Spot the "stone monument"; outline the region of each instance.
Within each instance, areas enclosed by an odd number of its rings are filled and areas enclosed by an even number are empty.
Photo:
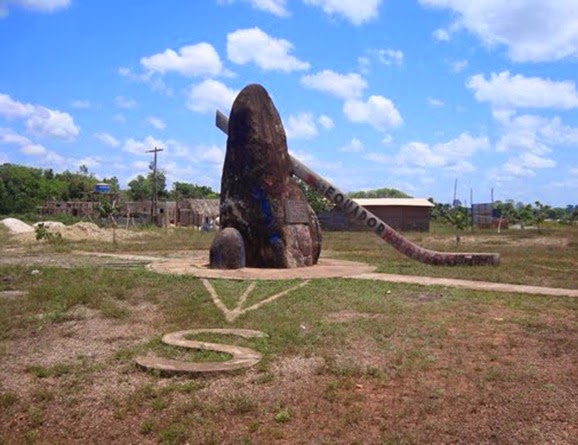
[[[292,176],[292,165],[288,150],[285,132],[279,114],[267,92],[261,85],[253,84],[242,89],[234,102],[229,119],[227,147],[221,182],[220,229],[234,228],[240,234],[244,244],[245,262],[246,267],[267,268],[290,268],[311,266],[317,263],[321,248],[321,233],[318,220],[301,189]],[[218,235],[211,249],[211,268],[235,268],[239,261],[226,261],[226,251],[242,251],[238,245],[227,248],[228,238],[238,243],[238,237],[223,238]]]

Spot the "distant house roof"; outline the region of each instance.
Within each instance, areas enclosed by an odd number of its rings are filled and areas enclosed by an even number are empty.
[[[204,214],[208,216],[218,216],[220,211],[219,207],[220,205],[220,199],[186,199],[178,202],[181,209],[189,209],[195,212],[200,214]]]
[[[415,207],[436,207],[431,202],[426,199],[416,198],[369,198],[365,199],[352,199],[357,203],[362,206],[388,206],[392,207],[394,206]]]

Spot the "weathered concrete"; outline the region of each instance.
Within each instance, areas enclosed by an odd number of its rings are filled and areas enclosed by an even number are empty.
[[[162,339],[163,343],[174,346],[193,349],[208,350],[226,353],[232,355],[232,359],[222,362],[201,362],[197,363],[154,357],[148,357],[140,356],[135,359],[138,365],[149,370],[157,370],[168,374],[181,373],[191,374],[200,373],[228,372],[250,367],[258,363],[263,356],[252,349],[217,343],[212,343],[189,340],[184,337],[204,333],[211,333],[233,335],[245,338],[253,338],[268,337],[264,332],[241,329],[196,329],[176,332],[164,335]]]
[[[203,260],[193,261],[189,259],[168,259],[146,265],[147,269],[160,273],[184,275],[192,275],[197,277],[206,278],[244,280],[277,280],[301,278],[303,279],[348,277],[350,276],[373,272],[375,267],[364,263],[342,260],[321,258],[317,264],[311,267],[287,269],[277,269],[255,268],[246,267],[242,269],[228,270],[210,269]]]

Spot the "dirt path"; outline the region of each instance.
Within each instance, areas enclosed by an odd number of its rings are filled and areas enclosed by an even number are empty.
[[[398,283],[442,286],[495,292],[516,293],[551,296],[555,296],[578,297],[578,290],[535,286],[491,282],[429,277],[400,275],[377,273],[368,273],[351,277],[349,278],[358,279],[384,281]]]

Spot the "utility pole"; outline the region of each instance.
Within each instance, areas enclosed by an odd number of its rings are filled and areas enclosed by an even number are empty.
[[[157,202],[158,198],[157,193],[157,153],[164,150],[161,148],[154,147],[156,148],[147,151],[147,153],[154,153],[154,158],[152,166],[153,174],[152,192],[151,215],[151,223],[155,224],[155,217],[157,213]]]

